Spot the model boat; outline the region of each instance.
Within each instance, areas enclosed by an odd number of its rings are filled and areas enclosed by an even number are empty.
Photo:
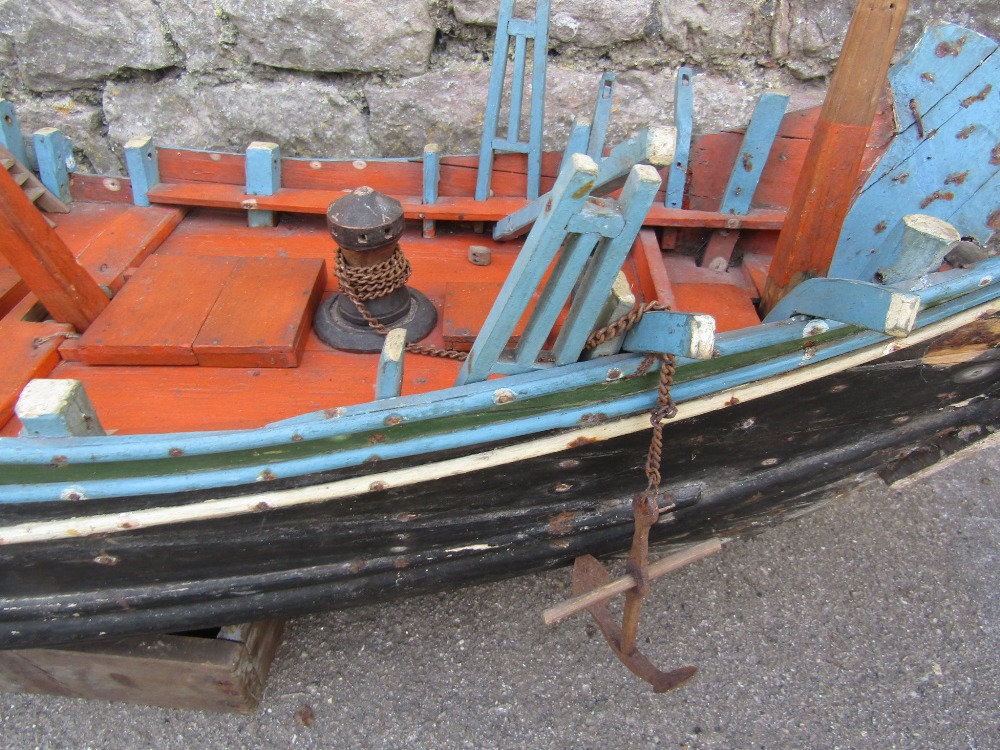
[[[495,66],[482,155],[447,158],[433,146],[414,159],[345,161],[282,158],[278,144],[253,143],[245,155],[187,151],[136,139],[126,145],[129,179],[67,173],[58,131],[35,137],[41,181],[24,168],[17,138],[8,137],[0,179],[7,265],[1,268],[0,479],[0,648],[23,648],[118,635],[176,631],[357,605],[518,575],[631,549],[632,592],[617,650],[634,653],[635,592],[649,582],[646,546],[731,538],[796,513],[876,472],[891,480],[916,473],[1000,428],[1000,262],[985,247],[1000,222],[1000,58],[995,41],[953,25],[936,25],[884,78],[902,15],[895,3],[876,4],[854,23],[824,108],[786,114],[787,96],[765,95],[746,130],[691,139],[689,71],[679,71],[676,121],[605,147],[606,95],[561,153],[540,153],[541,103],[532,104],[531,137],[520,142],[520,105],[512,108],[507,137],[496,136],[504,65]],[[526,34],[544,49],[543,20],[503,23],[497,41]]]

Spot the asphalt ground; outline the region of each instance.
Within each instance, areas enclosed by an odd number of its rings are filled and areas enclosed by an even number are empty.
[[[38,748],[558,748],[1000,748],[1000,449],[975,454],[902,492],[874,483],[754,538],[729,543],[720,554],[659,580],[647,602],[640,631],[644,650],[660,666],[698,665],[699,677],[677,692],[655,695],[618,664],[585,614],[550,628],[542,624],[540,610],[568,596],[570,574],[566,570],[478,588],[290,621],[261,706],[253,716],[211,714],[42,696],[0,695],[0,749]]]

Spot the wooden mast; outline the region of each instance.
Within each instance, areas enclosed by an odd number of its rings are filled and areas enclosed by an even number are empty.
[[[85,330],[110,301],[96,282],[78,262],[65,243],[48,224],[42,215],[20,188],[6,169],[0,169],[0,235],[4,238],[0,245],[0,251],[28,287],[39,299],[56,321],[73,325],[79,331]]]
[[[870,131],[909,0],[858,0],[835,71],[777,244],[760,304],[761,315],[766,315],[786,292],[807,278],[826,275],[849,207]]]

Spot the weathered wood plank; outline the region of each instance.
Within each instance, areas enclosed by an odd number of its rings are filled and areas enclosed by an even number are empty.
[[[150,189],[160,181],[157,149],[156,149],[150,136],[139,136],[128,141],[125,146],[126,167],[129,174],[134,204],[138,206],[150,206],[150,201],[148,195]]]
[[[91,364],[151,365],[195,365],[199,360],[191,347],[239,259],[169,256],[153,256],[142,265],[105,311],[80,339],[78,350],[81,361]]]
[[[324,259],[262,258],[242,258],[236,263],[193,341],[192,349],[199,365],[219,367],[294,367],[298,366],[326,275]]]
[[[251,713],[261,700],[272,661],[282,638],[283,620],[270,620],[232,628],[223,628],[216,638],[181,635],[167,635],[121,638],[91,644],[42,649],[31,649],[0,652],[0,690],[114,701],[204,711]]]

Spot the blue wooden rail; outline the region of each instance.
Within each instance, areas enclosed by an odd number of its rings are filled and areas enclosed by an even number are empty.
[[[667,208],[682,209],[683,199],[686,183],[693,128],[693,93],[692,82],[694,73],[692,68],[682,67],[677,70],[675,85],[674,121],[677,132],[675,155],[668,174],[665,202]]]
[[[278,144],[267,142],[253,142],[248,147],[245,160],[246,190],[247,195],[271,196],[277,193],[281,186],[281,153]],[[276,212],[250,208],[248,212],[248,226],[253,227],[273,227],[276,222]]]
[[[766,93],[761,96],[756,105],[723,196],[720,212],[743,216],[748,212],[769,155],[775,140],[788,104],[789,96],[775,93]],[[727,269],[739,234],[738,230],[723,229],[713,232],[700,264],[721,272]]]
[[[540,193],[542,138],[548,45],[548,29],[550,10],[550,0],[537,0],[535,21],[513,18],[514,0],[501,0],[480,151],[480,158],[475,196],[477,200],[486,200],[489,196],[494,156],[497,151],[528,154],[527,175],[527,198],[536,199]],[[498,138],[499,117],[511,38],[514,37],[514,55],[510,106],[506,136]],[[532,88],[527,142],[520,139],[528,38],[533,39],[532,74]]]

